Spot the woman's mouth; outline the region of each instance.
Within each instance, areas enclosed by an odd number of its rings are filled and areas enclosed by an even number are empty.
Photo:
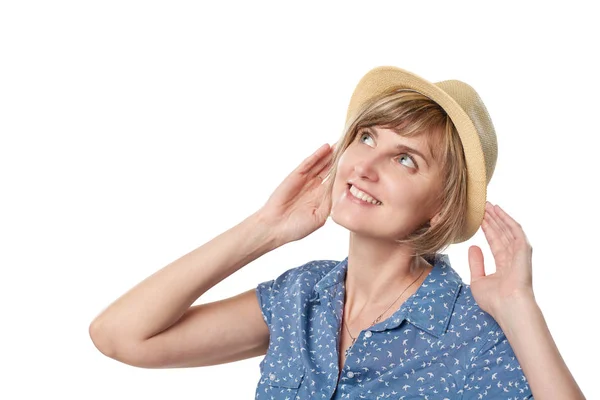
[[[357,188],[353,184],[348,184],[348,188],[347,190],[350,199],[358,201],[365,205],[373,205],[377,206],[382,204],[382,202],[376,199]]]

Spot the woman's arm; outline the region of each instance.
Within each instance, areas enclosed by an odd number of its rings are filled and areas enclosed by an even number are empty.
[[[503,308],[494,317],[504,332],[520,364],[532,390],[535,399],[570,399],[584,399],[584,396],[565,363],[554,341],[541,311],[533,296],[514,297],[511,301],[505,302]]]
[[[261,218],[260,214],[254,214],[236,226],[163,268],[144,280],[115,301],[91,322],[89,331],[94,344],[103,354],[128,364],[147,367],[158,367],[175,366],[180,363],[174,355],[164,353],[170,349],[172,353],[181,353],[180,360],[187,353],[194,352],[200,356],[214,346],[202,330],[217,330],[222,324],[217,319],[220,313],[212,311],[218,304],[222,313],[236,311],[230,305],[233,300],[198,306],[186,313],[193,302],[209,289],[253,260],[277,247],[269,231],[269,227]],[[262,332],[265,337],[259,342],[268,342],[268,328],[264,326]],[[264,325],[259,313],[254,312],[257,321]],[[215,335],[215,341],[227,332],[221,331]],[[238,309],[247,309],[248,305],[238,304]],[[206,349],[199,348],[201,340],[205,343]],[[197,338],[193,339],[193,327],[196,331]],[[179,348],[174,348],[173,342],[178,342]],[[179,321],[178,327],[172,326]]]
[[[504,332],[520,364],[535,399],[570,400],[585,398],[561,356],[553,339],[540,309],[535,300],[532,287],[532,248],[521,226],[498,206],[487,202],[482,228],[491,248],[497,271],[486,276],[482,251],[478,246],[471,246],[469,250],[469,260],[471,275],[471,289],[474,297],[480,307],[494,318]]]
[[[106,355],[128,364],[151,368],[211,365],[255,356],[265,352],[269,337],[268,328],[263,320],[255,291],[250,290],[234,297],[216,302],[190,307],[192,303],[213,286],[262,255],[282,245],[302,238],[324,225],[331,209],[331,198],[321,177],[331,165],[332,147],[324,145],[306,159],[282,182],[262,208],[239,224],[151,275],[119,298],[93,320],[88,331],[96,347]]]

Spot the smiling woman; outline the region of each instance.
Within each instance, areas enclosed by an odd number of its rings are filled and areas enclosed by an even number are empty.
[[[90,324],[90,336],[101,352],[122,362],[148,368],[207,366],[263,355],[255,399],[435,398],[456,399],[495,398],[584,398],[561,357],[534,298],[531,282],[531,247],[520,225],[499,207],[486,201],[487,187],[495,169],[497,154],[496,134],[485,106],[473,88],[460,81],[431,82],[396,67],[378,67],[367,73],[359,82],[351,98],[343,133],[335,148],[324,144],[287,176],[260,209],[239,224],[144,280],[108,307]],[[237,296],[206,304],[190,306],[211,287],[269,251],[303,238],[322,227],[328,218],[349,231],[348,256],[342,260],[317,260],[302,264]],[[471,285],[465,284],[442,252],[449,244],[467,241],[481,226],[495,258],[496,272],[486,276],[481,249],[473,245],[469,250]]]
[[[435,102],[423,95],[412,90],[391,88],[365,103],[354,120],[349,123],[335,154],[331,175],[340,174],[349,182],[383,202],[369,187],[375,185],[388,192],[390,205],[395,204],[395,209],[405,211],[393,216],[386,216],[387,224],[376,223],[377,231],[372,234],[393,237],[398,243],[413,247],[416,255],[434,254],[449,244],[462,238],[465,222],[464,216],[467,208],[466,178],[467,170],[458,132],[447,113]],[[335,180],[329,180],[333,198],[332,217],[336,223],[344,225],[336,219],[340,189],[334,186]],[[358,182],[357,173],[374,175],[377,182]],[[496,161],[496,151],[488,155],[492,172]],[[432,217],[434,222],[441,222],[432,228],[431,223]]]

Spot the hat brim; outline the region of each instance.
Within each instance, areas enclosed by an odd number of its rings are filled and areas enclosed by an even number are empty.
[[[446,82],[442,82],[435,84],[424,79],[415,74],[394,66],[385,66],[372,69],[360,80],[354,91],[349,104],[346,121],[347,124],[355,118],[360,110],[361,106],[371,99],[393,88],[414,90],[428,97],[440,105],[446,112],[453,122],[458,132],[464,150],[467,167],[467,212],[465,229],[455,243],[463,242],[473,236],[481,224],[484,215],[487,192],[487,179],[484,155],[478,132],[472,120],[459,104],[447,93],[442,88]]]

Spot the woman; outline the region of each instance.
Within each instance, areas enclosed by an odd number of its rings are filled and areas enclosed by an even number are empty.
[[[396,67],[379,67],[369,72],[359,83],[350,102],[344,134],[335,149],[323,145],[286,178],[261,209],[236,226],[155,273],[114,302],[91,323],[90,334],[97,348],[108,356],[128,364],[149,368],[205,366],[235,361],[264,354],[256,399],[428,398],[433,399],[510,398],[584,398],[556,348],[533,294],[531,280],[531,248],[520,226],[499,207],[486,202],[486,189],[494,170],[497,155],[495,131],[483,103],[473,89],[459,81],[432,83]],[[220,301],[189,307],[206,291],[253,260],[278,247],[303,238],[323,226],[328,216],[350,231],[348,257],[342,261],[323,260],[306,263],[237,296]],[[481,226],[490,245],[498,271],[486,277],[482,252],[476,245],[468,249],[472,285],[465,285],[441,251],[450,244],[468,240]]]

